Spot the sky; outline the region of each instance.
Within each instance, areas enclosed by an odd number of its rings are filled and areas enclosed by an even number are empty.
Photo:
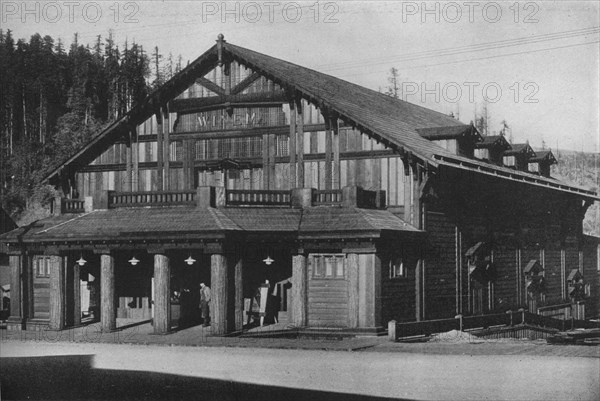
[[[471,122],[486,102],[492,131],[500,131],[504,120],[515,143],[528,141],[534,146],[600,152],[600,1],[458,1],[454,2],[414,1],[262,1],[248,2],[228,1],[20,1],[0,0],[0,29],[12,29],[14,37],[27,39],[34,33],[60,38],[68,46],[77,31],[80,43],[94,43],[98,34],[104,38],[111,29],[117,43],[135,40],[151,53],[155,45],[163,55],[182,56],[184,61],[193,60],[214,44],[218,34],[222,33],[228,42],[327,73],[375,90],[386,90],[390,68],[398,69],[400,96],[406,100],[447,114],[452,113],[465,123]]]

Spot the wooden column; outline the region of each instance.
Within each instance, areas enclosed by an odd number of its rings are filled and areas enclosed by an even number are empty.
[[[164,152],[163,145],[163,121],[162,114],[159,110],[155,115],[157,123],[157,191],[163,191],[164,187],[163,186],[163,156]]]
[[[139,184],[139,145],[137,133],[135,126],[131,127],[132,145],[132,185],[133,191],[140,191]]]
[[[10,280],[11,290],[10,316],[8,322],[9,328],[22,329],[23,319],[23,298],[24,294],[22,292],[22,255],[9,255]]]
[[[307,267],[306,256],[302,255],[294,255],[292,262],[292,274],[291,309],[291,321],[296,326],[302,327],[307,325]]]
[[[269,171],[269,189],[277,189],[276,184],[276,180],[275,173],[276,169],[275,164],[277,141],[276,135],[270,133],[269,138],[269,161],[268,165]]]
[[[422,259],[419,259],[415,270],[415,321],[421,321],[422,319],[421,311],[422,293]]]
[[[413,170],[413,205],[412,210],[413,226],[421,230],[422,209],[421,211],[421,194],[422,172],[422,168],[418,165],[415,164]]]
[[[169,113],[165,106],[162,111],[163,115],[163,123],[162,127],[163,131],[163,166],[164,170],[163,187],[166,191],[170,190],[170,128]]]
[[[410,174],[412,165],[402,159],[404,168],[404,221],[409,224],[412,224],[412,209],[411,205],[412,201],[411,191],[414,184]]]
[[[154,316],[153,325],[155,334],[164,334],[170,331],[171,314],[170,301],[170,262],[168,257],[163,254],[154,254]]]
[[[293,189],[302,186],[297,184],[297,179],[296,175],[297,163],[296,159],[297,155],[296,144],[297,146],[297,134],[296,130],[297,124],[296,125],[297,116],[295,104],[295,100],[289,101],[290,113],[290,123],[289,146],[289,154],[290,158],[289,171],[289,180],[290,188]]]
[[[73,313],[73,325],[78,327],[81,323],[81,293],[80,270],[80,266],[76,263],[71,262],[72,268],[72,283],[73,289],[72,293]]]
[[[270,164],[269,150],[270,148],[269,143],[271,136],[268,134],[262,134],[262,157],[263,169],[262,167],[263,175],[263,189],[271,189],[270,186],[271,181],[270,177],[270,173],[269,162]]]
[[[297,102],[296,107],[298,119],[297,126],[297,141],[296,145],[297,155],[297,180],[296,178],[297,187],[302,188],[304,187],[304,126],[303,107],[301,99],[298,99]]]
[[[57,255],[54,255],[49,257],[50,269],[50,296],[49,303],[50,307],[49,320],[49,328],[55,330],[62,330],[65,326],[65,305],[66,293],[65,272],[63,258]]]
[[[330,116],[328,112],[324,112],[324,116],[326,128],[325,133],[325,169],[324,173],[325,177],[325,189],[332,189],[332,137],[331,120]]]
[[[101,305],[100,318],[102,331],[112,331],[116,329],[116,316],[115,293],[115,264],[114,257],[111,253],[100,254],[100,277]]]
[[[221,335],[227,333],[228,289],[228,272],[226,255],[221,254],[211,254],[211,295],[210,310],[212,333],[216,335]]]
[[[126,178],[125,187],[128,192],[131,192],[133,189],[132,165],[132,145],[131,138],[127,141],[126,146]]]
[[[235,309],[234,313],[235,319],[234,327],[235,331],[241,331],[243,327],[243,319],[244,321],[243,309],[244,305],[243,304],[243,269],[242,271],[243,262],[240,251],[235,256],[234,260],[233,271],[234,282],[233,284],[235,296],[234,309]]]
[[[336,116],[331,122],[332,132],[333,163],[332,170],[332,189],[341,189],[341,180],[340,169],[341,171],[340,162],[340,153],[339,130],[339,122]]]
[[[359,282],[358,278],[359,260],[358,254],[354,253],[347,254],[347,265],[348,287],[348,310],[349,314],[348,319],[348,328],[354,328],[358,327],[359,307]]]

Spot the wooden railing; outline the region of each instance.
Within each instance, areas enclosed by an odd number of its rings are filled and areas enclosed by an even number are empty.
[[[242,205],[255,206],[261,205],[262,206],[291,206],[291,192],[288,190],[226,190],[226,204],[230,206],[238,206]]]
[[[64,198],[62,199],[61,200],[61,212],[64,213],[81,213],[85,212],[84,200],[74,199],[68,199]]]
[[[595,328],[599,327],[599,323],[582,320],[577,320],[572,318],[568,320],[563,320],[531,313],[522,309],[517,311],[510,311],[500,314],[496,314],[464,317],[460,315],[453,318],[412,322],[398,323],[392,320],[388,324],[388,336],[390,340],[395,341],[401,338],[423,336],[455,330],[463,331],[467,330],[488,329],[491,327],[511,327],[520,325],[522,326],[537,327],[562,331],[578,328]]]
[[[314,190],[312,196],[312,204],[316,206],[318,205],[322,205],[341,204],[343,199],[342,190]]]
[[[196,190],[185,190],[183,191],[168,191],[160,192],[156,191],[150,192],[117,192],[109,191],[108,198],[108,207],[111,208],[130,207],[151,206],[162,206],[185,205],[195,205]]]

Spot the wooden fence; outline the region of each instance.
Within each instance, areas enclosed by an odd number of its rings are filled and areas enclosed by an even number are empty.
[[[515,311],[509,311],[505,313],[465,317],[459,314],[455,318],[432,320],[417,322],[398,323],[393,320],[388,323],[388,338],[392,341],[396,341],[401,338],[424,336],[445,332],[453,330],[464,331],[482,330],[496,327],[501,328],[511,327],[519,325],[526,325],[532,327],[537,327],[562,331],[578,328],[593,328],[600,327],[598,323],[575,319],[563,320],[531,313],[522,309]]]

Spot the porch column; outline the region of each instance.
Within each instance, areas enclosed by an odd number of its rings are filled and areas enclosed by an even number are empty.
[[[304,120],[303,107],[301,98],[297,98],[296,101],[297,123],[296,127],[297,131],[296,141],[297,161],[297,165],[296,172],[297,176],[296,183],[296,187],[303,188],[304,186]]]
[[[358,327],[359,315],[359,283],[358,279],[359,269],[359,256],[355,253],[351,253],[347,255],[347,266],[348,288],[348,310],[349,314],[348,319],[348,328],[354,328]]]
[[[49,302],[50,306],[49,321],[49,327],[53,330],[62,330],[65,326],[65,302],[66,296],[65,273],[63,257],[55,255],[50,257],[50,297]]]
[[[296,326],[306,326],[307,322],[307,314],[306,310],[307,306],[307,269],[306,256],[302,255],[294,255],[292,262],[292,274],[291,313],[292,311],[290,321]]]
[[[234,264],[233,266],[234,286],[235,299],[234,306],[235,323],[234,324],[235,331],[241,331],[243,327],[243,323],[244,319],[243,310],[244,305],[243,304],[243,277],[242,268],[243,262],[241,256],[241,252],[238,252],[233,260]]]
[[[211,291],[210,312],[212,331],[213,334],[220,335],[227,333],[228,289],[228,269],[226,256],[222,254],[211,254]]]
[[[154,254],[154,316],[153,325],[155,334],[164,334],[170,331],[171,312],[170,303],[170,260],[165,254]]]
[[[115,287],[115,265],[114,256],[108,252],[100,255],[101,263],[100,281],[101,289],[101,310],[100,315],[102,331],[111,331],[116,329]]]
[[[10,330],[23,330],[23,295],[21,290],[22,268],[22,255],[9,255],[10,281],[11,291],[10,316],[7,322],[7,328]]]
[[[73,267],[72,268],[72,281],[73,289],[72,293],[73,311],[73,325],[77,326],[81,324],[81,295],[80,272],[80,266],[76,263],[71,262]]]

